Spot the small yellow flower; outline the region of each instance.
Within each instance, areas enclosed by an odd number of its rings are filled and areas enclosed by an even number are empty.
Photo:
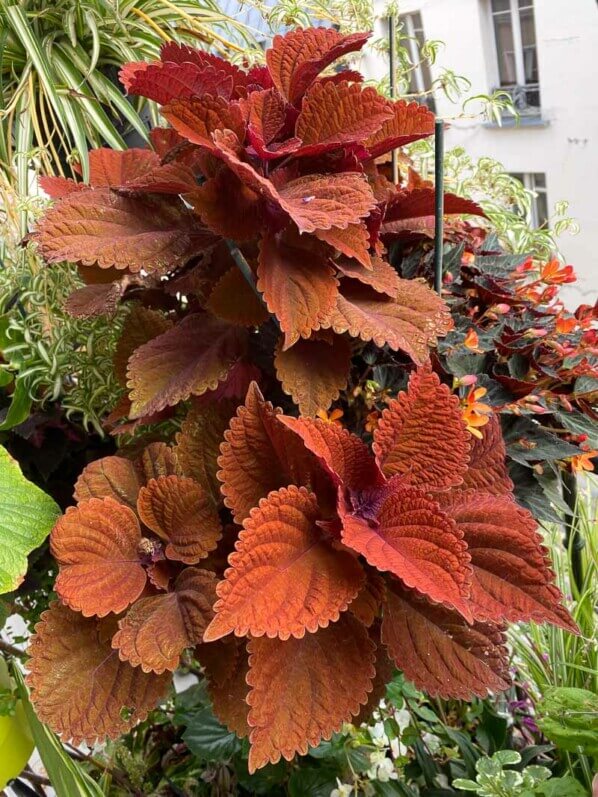
[[[491,406],[480,401],[487,393],[487,389],[483,387],[471,389],[465,398],[461,400],[462,416],[466,424],[468,431],[474,436],[480,439],[483,437],[480,428],[486,425],[489,421],[493,411]]]
[[[343,425],[341,419],[344,414],[343,410],[339,408],[335,408],[330,413],[325,410],[321,409],[316,412],[316,416],[323,421],[329,423],[335,424],[341,426]]]

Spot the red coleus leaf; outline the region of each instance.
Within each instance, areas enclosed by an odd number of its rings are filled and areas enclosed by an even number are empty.
[[[316,419],[281,416],[279,420],[302,440],[307,449],[315,455],[334,478],[336,485],[342,485],[352,491],[364,491],[384,486],[385,481],[366,445],[360,438],[337,425]]]
[[[379,708],[380,701],[386,697],[386,690],[387,686],[391,681],[396,670],[395,663],[389,658],[386,648],[380,643],[380,623],[376,623],[374,627],[369,628],[370,637],[376,646],[375,668],[376,672],[373,682],[372,690],[369,694],[366,704],[362,706],[360,712],[352,722],[355,727],[359,727],[364,722],[370,725],[373,712]]]
[[[128,384],[131,389],[131,417],[135,418],[154,413],[168,406],[173,406],[193,395],[200,395],[217,387],[243,353],[245,345],[245,335],[243,330],[203,314],[194,314],[188,316],[171,329],[138,348],[129,360],[128,373]]]
[[[412,142],[429,136],[434,133],[434,114],[426,107],[413,102],[408,103],[402,99],[391,104],[393,114],[391,118],[384,123],[381,128],[368,137],[364,144],[371,158],[377,158],[392,150]]]
[[[189,567],[181,572],[174,583],[174,591],[165,594],[143,598],[135,603],[118,623],[119,629],[112,639],[112,647],[118,650],[120,658],[135,667],[140,666],[144,672],[153,672],[159,674],[167,670],[174,671],[179,664],[181,654],[184,649],[199,643],[208,624],[213,615],[212,606],[216,597],[215,587],[217,579],[214,573],[202,569]]]
[[[250,773],[269,762],[276,763],[282,757],[290,761],[295,754],[306,754],[309,746],[315,746],[323,739],[327,739],[360,710],[372,688],[375,646],[364,627],[347,612],[338,621],[315,633],[284,641],[262,637],[249,641],[250,668],[247,680],[251,688],[247,700],[250,706],[248,721],[251,728],[249,766]]]
[[[427,365],[411,375],[407,391],[400,394],[383,412],[374,434],[373,448],[378,464],[387,476],[401,475],[402,483],[420,487],[426,490],[444,490],[461,483],[468,464],[470,445],[470,436],[462,417],[458,399]]]
[[[315,230],[316,237],[327,243],[343,255],[349,258],[354,258],[361,265],[364,270],[368,270],[372,269],[371,257],[369,252],[370,244],[369,234],[367,228],[361,224],[351,224],[344,229],[332,228],[325,230]]]
[[[346,387],[349,377],[351,361],[351,344],[346,338],[334,335],[330,339],[314,337],[304,340],[300,340],[287,350],[277,347],[274,362],[277,376],[285,393],[290,395],[299,408],[301,415],[313,416],[320,410],[326,410],[338,397],[340,391]]]
[[[148,485],[140,489],[138,500],[138,514],[143,523],[157,535],[166,542],[165,555],[170,559],[193,565],[213,551],[222,535],[220,522],[212,500],[193,479],[172,475],[149,479]]]
[[[141,270],[162,272],[183,265],[194,255],[200,252],[213,242],[213,237],[178,200],[158,196],[128,197],[119,195],[106,188],[76,192],[68,195],[45,213],[34,235],[43,256],[50,263],[69,261],[88,266],[95,265],[104,268],[128,269],[134,273]]]
[[[278,35],[274,37],[272,46],[266,53],[266,59],[273,82],[277,89],[289,102],[296,104],[317,76],[321,72],[334,61],[346,54],[360,50],[369,37],[370,33],[358,33],[344,36],[331,28],[312,28],[305,30],[297,29],[282,36]]]
[[[366,566],[366,579],[365,583],[355,599],[351,603],[348,610],[364,625],[369,628],[373,625],[380,614],[381,608],[385,601],[386,595],[386,582],[383,576],[376,570],[370,567]]]
[[[215,715],[229,730],[241,738],[248,736],[250,731],[247,721],[249,709],[246,700],[250,688],[246,680],[249,667],[248,657],[243,642],[232,636],[215,642],[201,645],[196,648],[197,657],[205,669],[208,691]]]
[[[305,449],[303,445],[279,420],[280,410],[275,410],[270,403],[265,401],[257,385],[253,382],[248,391],[245,404],[239,407],[227,430],[218,463],[221,469],[218,473],[226,506],[232,510],[236,522],[241,523],[260,500],[274,490],[293,484],[309,487],[317,493],[322,486],[317,463]]]
[[[192,204],[196,213],[207,227],[217,235],[231,239],[238,243],[253,240],[257,231],[263,224],[261,199],[252,189],[242,183],[235,174],[227,170],[222,170],[213,177],[208,179],[198,188],[186,196],[186,200]],[[231,204],[230,197],[234,197],[235,201]]]
[[[424,228],[433,227],[433,221],[429,220],[434,216],[435,208],[435,189],[424,187],[411,190],[407,189],[396,192],[387,203],[380,235],[396,234],[420,229],[423,223]],[[467,214],[485,216],[484,212],[480,206],[473,201],[445,192],[444,197],[444,215]]]
[[[184,99],[174,100],[161,109],[161,113],[172,125],[177,132],[193,144],[197,144],[215,150],[215,146],[212,135],[216,130],[230,130],[242,141],[245,134],[245,122],[241,109],[238,104],[234,104],[219,96],[207,95],[199,99]]]
[[[336,306],[321,327],[332,328],[337,334],[348,333],[365,341],[372,341],[379,346],[387,345],[394,350],[404,350],[417,364],[425,361],[429,355],[429,347],[434,344],[438,336],[445,334],[452,326],[451,316],[444,302],[424,283],[413,280],[401,280],[397,288],[396,298],[385,298],[368,286],[345,280],[341,285]]]
[[[218,469],[217,460],[220,450],[220,446],[234,410],[232,402],[222,401],[216,404],[204,405],[197,403],[192,405],[176,437],[175,453],[182,472],[195,480],[212,499],[217,504],[220,499],[220,484],[216,475]]]
[[[150,309],[134,303],[130,308],[122,328],[113,357],[114,372],[120,384],[126,387],[128,361],[135,350],[152,339],[165,332],[172,327],[172,321],[159,311]]]
[[[503,691],[508,685],[508,653],[503,635],[497,626],[483,623],[466,624],[458,614],[440,606],[435,606],[411,592],[401,589],[397,584],[388,590],[382,626],[382,639],[395,663],[415,685],[433,697],[452,698],[470,700],[475,696],[486,697],[489,692]]]
[[[292,180],[279,189],[268,179],[259,173],[238,155],[239,141],[228,131],[216,132],[212,135],[217,148],[215,152],[237,176],[242,182],[269,202],[282,209],[295,223],[301,232],[312,232],[337,227],[343,229],[367,216],[375,204],[373,194],[364,176],[353,172],[323,175],[319,174],[309,175]]]
[[[85,183],[78,183],[71,179],[58,176],[45,175],[41,175],[38,179],[39,186],[51,199],[61,199],[66,196],[75,192],[85,190],[87,187]]]
[[[73,318],[88,318],[103,315],[111,315],[115,313],[126,286],[119,281],[110,283],[87,285],[72,292],[65,303],[64,308]]]
[[[562,595],[554,583],[554,574],[550,568],[547,550],[542,546],[536,523],[528,511],[519,507],[509,495],[489,495],[475,489],[441,495],[441,506],[455,520],[467,543],[473,569],[471,600],[474,617],[494,622],[521,621],[549,622],[576,633],[577,627],[567,611],[561,604]]]
[[[301,337],[306,338],[310,336],[311,332],[318,329],[334,305],[338,290],[338,281],[334,275],[334,269],[322,258],[301,248],[289,244],[269,234],[261,239],[257,274],[258,278],[257,287],[263,294],[268,308],[277,318],[285,336],[283,350],[290,348]]]
[[[363,88],[358,84],[321,82],[313,85],[304,98],[295,129],[296,135],[302,140],[302,144],[296,155],[313,156],[346,145],[359,144],[379,130],[386,121],[392,118],[393,110],[391,103],[387,100],[372,87]]]
[[[484,492],[498,495],[509,494],[513,491],[513,483],[508,474],[506,463],[506,449],[501,430],[500,421],[498,415],[491,415],[487,424],[481,429],[482,439],[472,438],[472,445],[468,467],[463,478],[462,489],[473,488],[478,489]]]
[[[383,572],[389,571],[406,585],[413,588],[433,601],[453,607],[468,619],[472,617],[468,602],[471,579],[470,559],[462,533],[454,522],[436,503],[419,490],[408,487],[404,488],[391,482],[385,489],[351,496],[351,503],[341,507],[342,532],[341,536],[344,543],[365,557],[369,564]]]
[[[133,148],[123,151],[106,148],[100,148],[89,151],[89,184],[95,188],[116,188],[143,178],[160,166],[160,159],[156,152],[148,149]]]
[[[253,290],[238,268],[234,266],[219,279],[212,291],[206,304],[207,309],[219,318],[232,324],[251,327],[261,325],[270,317],[268,311]]]
[[[324,538],[317,524],[320,514],[316,497],[305,489],[292,486],[271,493],[250,513],[229,560],[230,566],[217,588],[218,600],[214,607],[216,614],[205,635],[205,641],[213,641],[232,632],[239,636],[250,635],[255,637],[264,635],[286,639],[292,636],[299,638],[335,621],[357,595],[364,582],[365,575],[357,559],[347,552],[338,550]]]
[[[233,81],[232,76],[223,70],[207,64],[201,65],[187,61],[182,63],[169,62],[148,64],[144,62],[127,64],[121,69],[119,76],[129,95],[139,95],[163,105],[175,99],[187,99],[197,97],[212,96],[230,99],[232,93]]]
[[[65,741],[71,739],[76,746],[84,742],[92,746],[97,740],[113,739],[126,732],[146,717],[167,694],[171,681],[171,675],[150,675],[121,661],[116,651],[111,650],[110,639],[116,626],[112,619],[87,619],[81,614],[55,602],[41,616],[29,645],[28,675],[27,682],[31,689],[31,698],[39,718],[62,736]]]
[[[146,583],[146,574],[140,562],[139,548],[141,541],[141,531],[135,514],[126,506],[109,497],[102,499],[93,498],[83,502],[77,507],[70,507],[55,525],[51,535],[51,551],[61,567],[54,586],[62,600],[71,608],[81,612],[85,616],[105,616],[111,612],[120,613],[139,597]]]
[[[405,287],[405,283],[398,275],[393,266],[381,258],[374,255],[370,261],[370,268],[364,268],[358,261],[341,258],[335,261],[335,265],[340,274],[358,281],[373,288],[376,292],[384,294],[392,298],[397,298]]]
[[[276,89],[270,89],[263,91],[250,93],[247,104],[248,110],[248,137],[250,143],[262,159],[267,160],[281,157],[295,152],[301,144],[300,139],[296,137],[288,138],[284,141],[276,142],[286,126],[288,109],[287,104]]]

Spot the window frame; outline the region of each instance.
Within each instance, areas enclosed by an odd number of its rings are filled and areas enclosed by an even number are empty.
[[[495,11],[491,0],[486,0],[494,53],[495,85],[499,90],[507,91],[513,95],[516,106],[520,112],[529,115],[539,114],[541,107],[541,96],[539,66],[537,82],[530,82],[526,81],[524,50],[520,13],[527,8],[531,8],[533,14],[534,34],[534,45],[536,53],[536,59],[538,59],[538,47],[536,29],[535,5],[534,0],[527,0],[524,9],[520,8],[519,0],[508,0],[508,8],[501,11]],[[501,55],[498,48],[496,20],[500,15],[508,15],[512,33],[515,76],[514,83],[501,84],[501,70],[500,61]],[[518,87],[524,90],[524,103],[520,108],[517,104]],[[532,105],[528,103],[528,93],[537,93],[538,105]]]

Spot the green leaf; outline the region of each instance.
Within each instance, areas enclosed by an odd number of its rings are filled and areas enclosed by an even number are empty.
[[[27,565],[27,555],[45,540],[60,513],[59,508],[54,501],[39,488],[24,478],[17,462],[0,446],[0,594],[16,589],[26,571]]]
[[[22,703],[14,693],[6,662],[0,657],[0,691],[5,701],[4,707],[6,711],[0,712],[0,789],[4,789],[8,782],[20,774],[33,752],[34,746]]]
[[[237,736],[222,725],[215,717],[209,708],[204,708],[187,716],[187,727],[183,735],[183,739],[194,756],[199,759],[209,761],[224,760],[229,758],[241,749],[241,743]]]
[[[554,413],[563,426],[575,435],[580,435],[584,434],[588,436],[588,442],[591,448],[598,448],[598,426],[595,421],[580,412],[575,410],[571,412],[559,411]]]
[[[587,791],[573,776],[566,776],[561,778],[553,778],[535,787],[534,794],[543,797],[587,797]]]
[[[579,453],[578,448],[560,439],[555,435],[547,431],[537,424],[526,418],[519,417],[508,420],[504,432],[505,441],[507,445],[507,454],[514,460],[524,465],[528,462],[545,460],[552,461],[573,456]]]
[[[452,786],[463,791],[477,792],[479,787],[477,782],[467,779],[460,778],[453,781]]]
[[[503,766],[513,766],[519,764],[521,761],[521,755],[517,751],[509,750],[499,750],[491,757]]]
[[[21,674],[18,668],[14,668],[14,675],[27,719],[37,749],[57,797],[104,797],[104,793],[97,783],[83,770],[81,766],[70,758],[63,748],[55,734],[38,720],[29,700],[28,692]]]
[[[267,797],[285,797],[286,792],[282,785],[286,780],[289,772],[289,766],[283,758],[276,764],[269,764],[259,770],[255,774],[250,775],[247,770],[247,763],[245,759],[235,759],[235,771],[239,785],[251,795],[267,795]]]
[[[6,414],[0,425],[0,431],[5,431],[13,428],[24,422],[28,418],[32,402],[25,380],[17,376],[11,401]]]
[[[479,754],[469,737],[464,733],[447,726],[445,726],[445,732],[449,737],[458,747],[461,753],[468,775],[475,776],[476,768],[476,763],[479,759]]]
[[[591,755],[598,754],[598,695],[588,690],[569,687],[558,687],[547,690],[542,700],[536,705],[538,725],[546,737],[561,749],[574,752],[581,748],[582,752]]]
[[[289,797],[306,797],[307,794],[311,797],[330,797],[330,793],[336,786],[336,777],[333,771],[321,768],[313,768],[305,767],[297,770],[291,775],[288,785]]]

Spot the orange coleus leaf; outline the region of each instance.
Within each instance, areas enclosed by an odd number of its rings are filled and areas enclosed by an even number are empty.
[[[379,257],[373,256],[370,262],[370,268],[365,268],[357,261],[340,258],[334,263],[341,276],[349,277],[373,288],[376,292],[384,294],[392,298],[398,298],[405,285],[391,264]]]
[[[382,639],[395,663],[414,684],[432,697],[452,698],[470,700],[475,696],[486,697],[489,692],[502,691],[508,687],[508,653],[503,635],[498,627],[488,623],[466,624],[458,614],[440,606],[436,606],[395,585],[388,591],[382,626]]]
[[[210,66],[232,78],[232,98],[244,97],[248,90],[255,89],[261,87],[261,80],[260,67],[255,67],[246,72],[236,65],[212,53],[170,40],[161,45],[160,56],[162,62],[173,62],[177,64],[193,63],[200,67]]]
[[[434,601],[454,608],[466,618],[471,620],[471,611],[468,604],[471,579],[470,559],[462,533],[452,519],[439,508],[438,504],[418,489],[389,486],[371,498],[368,494],[356,495],[352,501],[353,506],[341,506],[342,524],[341,536],[344,543],[365,557],[369,564],[383,572],[389,571],[405,584]],[[375,522],[370,518],[375,511]]]
[[[143,483],[143,478],[139,468],[133,462],[122,457],[110,456],[94,461],[87,465],[78,478],[75,485],[74,494],[75,499],[78,503],[94,498],[102,498],[109,497],[135,510],[139,490]]]
[[[58,176],[48,175],[40,175],[38,179],[38,183],[41,189],[52,199],[61,199],[69,194],[86,189],[87,187],[85,183],[78,183],[71,179]]]
[[[381,606],[384,604],[386,595],[386,582],[383,576],[373,568],[366,566],[366,580],[362,588],[356,597],[351,603],[348,610],[364,625],[369,628],[373,625],[380,613]]]
[[[131,306],[123,325],[113,357],[114,372],[120,384],[126,386],[127,367],[129,359],[135,350],[152,339],[165,332],[172,327],[172,321],[159,311],[147,308],[135,303]]]
[[[301,156],[316,155],[346,145],[360,143],[381,128],[385,121],[392,118],[393,111],[391,103],[372,87],[363,88],[358,84],[343,81],[339,83],[327,82],[315,83],[308,91],[303,100],[295,129],[296,134],[303,142],[296,154]]]
[[[144,448],[138,460],[138,465],[143,475],[144,484],[153,478],[156,479],[162,476],[175,475],[180,475],[180,470],[173,449],[164,442],[153,442]]]
[[[113,150],[109,148],[97,148],[89,151],[89,184],[95,188],[116,188],[139,179],[143,177],[160,166],[160,159],[156,152],[149,149],[133,148],[125,150]]]
[[[322,258],[301,248],[293,246],[272,235],[267,235],[261,239],[257,274],[258,278],[257,286],[263,295],[269,310],[275,315],[285,336],[283,350],[291,347],[301,337],[307,338],[315,330],[319,329],[320,324],[334,305],[338,289],[338,281],[334,275],[334,269]]]
[[[369,252],[370,244],[368,229],[362,224],[350,224],[345,229],[331,228],[327,230],[316,230],[315,235],[321,240],[327,243],[339,252],[349,258],[354,258],[362,267],[364,271],[372,268],[371,256]]]
[[[51,552],[61,566],[55,584],[56,592],[68,606],[88,617],[94,615],[102,617],[112,612],[120,613],[139,597],[146,583],[146,575],[140,561],[141,530],[137,519],[131,509],[109,497],[101,499],[92,498],[74,507],[69,507],[66,512],[57,522],[51,534]]]
[[[215,153],[222,159],[244,184],[263,197],[281,208],[292,218],[301,232],[312,232],[333,227],[344,228],[359,221],[370,213],[375,204],[373,193],[364,176],[355,172],[321,175],[309,175],[292,180],[277,190],[268,178],[260,174],[248,163],[242,160],[238,154],[239,140],[229,131],[216,131],[213,136],[217,149]]]
[[[460,411],[458,398],[443,384],[428,365],[417,370],[411,375],[407,391],[401,393],[383,412],[375,431],[373,448],[378,464],[387,476],[400,474],[404,483],[430,490],[444,490],[461,483],[468,464],[470,439]]]
[[[196,403],[192,405],[176,436],[175,454],[183,474],[194,479],[212,499],[217,504],[220,500],[220,484],[216,476],[218,468],[217,461],[224,435],[234,411],[232,402],[222,401],[208,405]]]
[[[537,525],[530,513],[516,504],[509,495],[490,495],[473,489],[441,495],[441,507],[453,517],[463,534],[469,550],[473,572],[471,595],[472,610],[476,619],[498,622],[507,621],[522,621],[549,622],[576,633],[577,627],[561,603],[561,593],[553,583],[554,577],[547,554],[537,530]]]
[[[366,341],[372,341],[379,346],[389,345],[391,349],[404,351],[417,363],[425,362],[429,355],[429,347],[435,343],[438,336],[446,333],[452,327],[452,321],[445,303],[424,283],[413,280],[401,280],[395,298],[385,298],[368,286],[348,280],[343,280],[335,307],[321,327],[331,328],[339,334],[346,333]]]
[[[296,753],[306,754],[309,746],[315,746],[323,739],[327,739],[360,710],[372,688],[375,648],[364,626],[347,612],[338,621],[315,633],[284,641],[263,637],[249,640],[248,648],[250,655],[250,668],[247,680],[251,688],[247,700],[250,706],[248,721],[251,728],[250,741],[249,769],[251,773],[269,762],[276,763],[282,757],[290,761]]]
[[[324,539],[317,522],[321,517],[316,497],[305,489],[292,486],[271,493],[253,509],[240,534],[223,581],[217,586],[218,600],[214,607],[216,615],[205,633],[205,641],[213,641],[232,632],[239,636],[266,636],[287,639],[291,636],[299,638],[337,620],[362,587],[365,576],[360,564],[350,553],[335,549],[332,544]]]
[[[199,645],[196,649],[197,658],[204,668],[207,681],[207,688],[215,715],[229,730],[241,738],[248,737],[250,730],[247,721],[249,709],[246,700],[250,688],[246,680],[249,669],[248,656],[245,647],[245,641],[230,636],[216,642]]]
[[[97,740],[113,739],[126,732],[145,718],[167,694],[171,681],[170,674],[160,676],[150,675],[119,660],[118,653],[110,648],[110,639],[116,624],[112,619],[99,620],[85,617],[54,601],[42,615],[29,644],[28,675],[27,679],[37,716],[66,741],[70,739],[76,746],[84,742],[92,746]]]
[[[193,395],[199,396],[210,390],[214,390],[225,378],[244,351],[245,337],[243,330],[203,314],[193,314],[186,317],[174,327],[138,348],[129,360],[128,373],[128,383],[132,405],[130,417],[135,418],[154,413],[168,406],[173,406]]]
[[[475,488],[484,492],[498,495],[511,493],[513,489],[513,483],[508,474],[506,463],[506,449],[502,434],[499,417],[495,415],[491,415],[487,424],[482,428],[482,439],[473,438],[468,467],[463,478],[463,485],[459,489]]]
[[[214,550],[222,535],[220,521],[212,500],[194,479],[173,475],[168,475],[149,480],[147,486],[140,489],[138,501],[138,514],[143,523],[162,539],[166,541],[165,555],[170,559],[181,561],[187,564],[194,564]]]
[[[188,99],[196,97],[211,96],[230,99],[233,81],[231,75],[210,65],[200,65],[192,62],[178,63],[170,62],[149,64],[142,62],[137,64],[127,64],[120,70],[120,79],[127,90],[128,94],[142,96],[164,105],[176,99]]]
[[[206,304],[206,308],[220,319],[242,326],[258,326],[266,321],[269,317],[269,313],[246,280],[240,270],[235,266],[224,274],[215,285]]]
[[[257,229],[262,226],[262,203],[260,197],[231,171],[223,169],[185,197],[190,202],[204,224],[217,235],[239,242],[249,241],[255,238]],[[231,203],[230,196],[234,196],[235,201]]]
[[[265,401],[257,385],[253,382],[248,391],[245,404],[239,407],[236,414],[231,420],[229,429],[225,433],[218,462],[220,469],[218,477],[222,483],[221,491],[225,498],[225,503],[232,511],[236,522],[240,523],[249,516],[251,509],[258,505],[260,499],[272,491],[293,484],[310,487],[317,493],[322,480],[317,463],[299,440],[279,420],[280,410],[275,410],[271,403]]]
[[[296,29],[284,35],[275,36],[270,49],[266,51],[266,61],[274,84],[278,90],[289,102],[296,104],[321,71],[343,55],[360,50],[369,37],[370,33],[357,33],[344,36],[331,28],[310,28],[306,30]]]
[[[346,387],[348,381],[351,361],[351,344],[347,339],[335,335],[329,340],[324,338],[312,337],[306,340],[300,340],[287,350],[277,349],[274,362],[277,376],[284,390],[298,406],[302,415],[313,416],[320,410],[327,410],[338,397],[340,391]]]
[[[179,134],[192,143],[211,149],[215,148],[212,134],[217,130],[230,130],[242,141],[245,134],[245,122],[241,109],[238,104],[232,103],[220,96],[212,96],[208,94],[200,98],[188,99],[176,99],[161,109],[161,115],[169,121],[173,127]]]
[[[173,198],[147,195],[133,198],[120,195],[107,188],[75,192],[69,195],[47,211],[34,234],[42,255],[50,263],[69,261],[88,266],[95,265],[104,268],[128,269],[133,273],[141,270],[162,272],[183,265],[193,256],[201,252],[214,241],[213,237],[181,202]]]
[[[384,479],[366,445],[360,438],[334,423],[328,423],[320,419],[282,417],[278,420],[301,439],[306,448],[318,458],[334,478],[336,484],[354,491],[362,491],[384,486]]]
[[[412,142],[429,136],[434,133],[434,115],[427,107],[414,102],[408,103],[402,99],[391,104],[393,115],[389,120],[385,121],[381,128],[368,137],[364,144],[371,158],[377,158],[392,150]]]
[[[216,597],[215,587],[217,579],[214,573],[198,568],[188,567],[178,575],[171,593],[139,599],[118,623],[119,629],[112,639],[112,647],[118,650],[120,658],[135,667],[140,666],[144,672],[153,672],[159,674],[167,670],[172,672],[178,667],[182,650],[200,642],[207,626],[213,615],[212,606]]]
[[[386,687],[391,681],[396,670],[395,664],[389,657],[385,646],[381,644],[380,637],[380,624],[378,621],[373,627],[369,628],[370,637],[376,646],[375,670],[376,670],[373,682],[372,690],[368,696],[366,704],[362,706],[358,715],[352,720],[352,724],[358,728],[364,722],[370,725],[373,712],[379,708],[380,701],[386,697]]]

